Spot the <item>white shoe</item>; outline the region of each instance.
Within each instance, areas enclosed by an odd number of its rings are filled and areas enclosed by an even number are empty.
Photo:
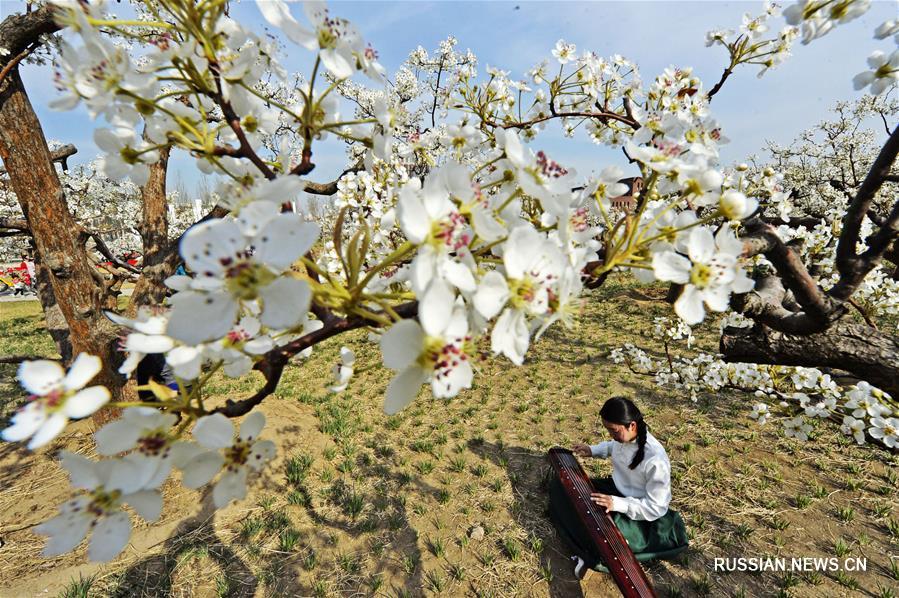
[[[572,560],[576,560],[574,572],[575,577],[579,580],[583,579],[588,569],[585,566],[585,561],[581,558],[577,556],[571,556]]]

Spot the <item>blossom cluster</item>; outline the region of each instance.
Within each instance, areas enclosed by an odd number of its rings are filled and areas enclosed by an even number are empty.
[[[106,122],[94,135],[103,155],[97,167],[109,178],[143,184],[163,147],[188,151],[201,172],[218,177],[216,200],[229,215],[197,224],[184,233],[178,250],[189,273],[168,278],[168,305],[141,309],[134,318],[108,314],[124,330],[122,374],[130,375],[149,354],[162,354],[175,382],[149,385],[158,401],[128,408],[96,434],[99,464],[64,452],[63,463],[80,495],[62,506],[60,515],[37,529],[51,537],[46,554],[72,550],[92,528],[91,558],[110,559],[124,547],[131,525],[123,503],[151,521],[161,514],[160,486],[176,467],[190,489],[214,482],[213,501],[219,507],[245,495],[248,472],[272,458],[274,443],[258,440],[265,418],[256,410],[237,429],[204,396],[206,382],[217,370],[235,378],[295,355],[305,356],[320,339],[352,327],[375,327],[384,365],[394,372],[383,405],[389,415],[407,406],[426,385],[435,398],[451,398],[472,385],[482,348],[521,366],[531,345],[552,324],[573,325],[585,282],[627,268],[641,280],[664,280],[682,287],[673,309],[681,320],[672,328],[656,323],[667,343],[692,338],[690,327],[729,307],[731,296],[753,289],[739,234],[742,220],[764,210],[790,215],[789,197],[777,170],[723,169],[718,147],[728,141],[709,107],[712,94],[690,68],[669,67],[644,85],[636,65],[620,55],[603,58],[562,40],[522,80],[490,65],[479,81],[476,57],[449,37],[433,52],[415,49],[389,86],[372,89],[350,80],[361,72],[380,86],[388,76],[354,25],[319,2],[304,2],[302,23],[286,1],[270,0],[257,4],[265,21],[315,58],[311,76],[288,74],[274,37],[258,35],[228,15],[224,3],[148,2],[133,21],[109,19],[103,2],[58,1],[60,19],[69,27],[57,63],[58,109],[85,104],[92,116]],[[896,446],[896,414],[891,397],[862,383],[844,390],[818,370],[726,364],[714,355],[669,359],[667,367],[633,346],[612,353],[663,384],[696,393],[730,386],[753,389],[761,399],[753,413],[763,422],[774,400],[799,405],[784,427],[793,437],[808,437],[812,420],[842,415],[846,433]],[[103,386],[84,387],[100,370],[97,359],[81,354],[67,373],[51,362],[25,363],[18,376],[32,397],[3,435],[41,447],[58,435],[69,420],[87,416],[111,400]],[[538,132],[554,118],[569,136],[582,128],[594,142],[624,149],[633,177],[612,164],[585,178],[535,145]],[[725,32],[710,39],[731,49],[732,62],[772,66],[785,58],[799,30],[787,27],[773,40],[762,39],[777,11],[769,4],[761,17],[745,17],[738,37]],[[354,164],[337,180],[335,202],[314,214],[303,197],[320,145],[337,139]],[[806,1],[797,21],[810,39],[867,7],[865,1],[838,15]],[[355,354],[345,347],[334,369],[333,393],[347,389],[355,370]],[[802,233],[785,226],[785,240],[807,233],[810,246],[831,247],[835,232],[821,226]],[[863,295],[874,304],[890,286],[881,275]],[[143,45],[138,60],[108,33]],[[873,78],[878,81],[894,72],[880,65]],[[350,117],[340,96],[356,104]],[[823,273],[832,258],[821,250]],[[628,195],[630,210],[614,201]],[[882,302],[896,307],[892,290]]]
[[[655,358],[646,351],[630,343],[613,350],[610,354],[612,362],[625,364],[634,372],[652,376],[657,385],[687,392],[694,402],[701,395],[712,395],[728,389],[752,393],[756,400],[749,415],[760,424],[766,423],[776,411],[779,415],[786,436],[806,441],[814,428],[811,422],[815,420],[827,420],[836,422],[844,434],[852,436],[858,444],[865,444],[869,438],[891,448],[899,447],[899,407],[890,395],[862,380],[848,387],[840,386],[830,375],[814,368],[724,362],[721,357],[701,351],[694,357],[677,356],[664,361]],[[665,338],[684,338],[682,323],[674,323],[662,333]]]
[[[245,419],[236,433],[227,417],[216,413],[197,419],[192,432],[193,442],[184,439],[184,426],[175,427],[179,416],[150,407],[130,407],[123,410],[121,418],[102,427],[95,434],[97,452],[106,459],[95,461],[68,451],[60,452],[62,466],[68,472],[73,489],[81,492],[60,506],[59,515],[35,527],[36,532],[49,537],[43,556],[54,556],[73,550],[92,531],[87,554],[91,560],[106,561],[118,555],[127,544],[131,531],[131,517],[122,507],[127,504],[145,520],[156,521],[162,512],[161,487],[176,467],[181,470],[183,486],[199,489],[215,480],[212,492],[213,503],[219,508],[246,496],[248,470],[258,471],[274,455],[275,443],[258,438],[266,420],[263,414],[255,411]],[[3,439],[9,441],[31,439],[27,447],[34,449],[44,446],[61,432],[69,418],[83,418],[95,412],[109,401],[110,393],[103,385],[84,388],[101,370],[100,358],[81,353],[66,373],[57,363],[49,361],[26,361],[19,366],[18,379],[31,396],[28,404],[14,416],[12,425],[2,432]]]

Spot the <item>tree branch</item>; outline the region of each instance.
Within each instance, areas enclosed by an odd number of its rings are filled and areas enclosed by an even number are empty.
[[[897,127],[883,147],[849,207],[843,220],[843,225],[837,248],[836,259],[837,269],[840,275],[840,280],[831,291],[830,295],[839,300],[845,300],[854,292],[864,277],[876,263],[876,259],[885,250],[889,240],[896,232],[891,224],[885,224],[875,236],[876,248],[869,243],[870,249],[862,256],[858,256],[856,252],[862,221],[881,186],[890,172],[893,163],[899,151],[899,127]],[[899,222],[899,201],[893,209],[893,215]]]
[[[338,334],[363,327],[377,325],[367,318],[354,316],[349,318],[329,318],[322,328],[311,332],[285,346],[274,349],[265,355],[263,359],[254,366],[256,370],[262,372],[266,379],[266,384],[253,395],[240,401],[227,400],[225,406],[215,409],[212,413],[221,413],[227,417],[236,417],[246,414],[276,390],[285,366],[289,359],[302,351]],[[397,307],[393,310],[403,318],[413,317],[417,314],[418,302],[408,302]]]

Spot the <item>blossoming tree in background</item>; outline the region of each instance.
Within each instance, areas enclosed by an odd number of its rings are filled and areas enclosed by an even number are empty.
[[[386,391],[385,412],[396,414],[428,386],[434,397],[451,398],[473,383],[472,358],[480,348],[521,366],[532,342],[557,321],[570,326],[584,287],[597,288],[613,271],[630,270],[639,279],[671,282],[675,314],[688,326],[733,308],[755,323],[729,356],[764,346],[753,359],[795,364],[789,346],[813,343],[827,348],[816,365],[838,365],[860,379],[851,401],[814,403],[813,415],[854,414],[847,433],[870,437],[895,446],[897,337],[851,321],[847,305],[880,266],[899,234],[899,206],[889,194],[899,135],[894,129],[834,218],[835,267],[815,271],[770,219],[783,216],[789,191],[773,169],[723,168],[717,149],[727,139],[711,113],[711,100],[739,65],[777,66],[801,34],[805,43],[866,11],[869,2],[802,2],[786,10],[787,26],[768,36],[779,9],[769,4],[760,16],[745,15],[739,31],[713,31],[707,40],[728,50],[729,64],[710,90],[688,69],[668,69],[645,85],[635,64],[618,55],[605,59],[561,41],[523,82],[496,68],[479,77],[475,55],[458,53],[449,39],[434,53],[416,49],[391,82],[355,26],[314,1],[298,6],[273,0],[258,4],[263,17],[297,47],[316,56],[311,73],[289,74],[279,47],[228,16],[226,2],[146,0],[134,19],[116,20],[103,4],[62,0],[0,24],[0,39],[7,50],[0,89],[0,152],[78,353],[101,356],[76,360],[66,375],[46,362],[23,363],[20,378],[34,398],[3,434],[37,447],[51,441],[69,418],[83,417],[108,404],[125,408],[122,417],[97,431],[103,466],[69,454],[62,457],[75,487],[87,491],[38,529],[51,537],[46,554],[65,553],[93,529],[90,558],[112,558],[126,544],[131,525],[123,503],[152,521],[160,512],[159,488],[175,467],[191,489],[212,483],[217,507],[245,496],[248,473],[270,460],[275,446],[260,438],[265,419],[255,408],[276,390],[287,361],[331,337],[362,327],[375,331],[385,367],[396,372]],[[128,315],[104,314],[105,304],[73,226],[62,187],[15,66],[40,44],[40,35],[66,28],[56,61],[57,109],[83,104],[101,122],[95,133],[105,176],[142,185],[144,217],[159,213],[168,151],[187,151],[202,172],[219,176],[218,207],[175,244],[151,242],[155,274],[174,293],[164,303],[158,289]],[[619,166],[610,163],[597,178],[584,178],[529,145],[555,120],[571,135],[581,128],[595,143],[619,148],[644,181],[632,213],[621,212],[611,201],[626,191]],[[127,401],[121,380],[149,353],[163,353],[177,380],[177,389],[151,384],[156,402]],[[248,398],[220,400],[205,387],[214,371],[238,378],[256,369],[266,382]],[[894,54],[873,57],[854,83],[880,94],[898,78]],[[334,183],[310,182],[317,153],[345,148],[349,167]],[[298,201],[303,191],[334,196],[333,203],[316,217]],[[355,359],[347,350],[335,371],[335,392],[346,387]],[[127,330],[125,360],[113,349],[110,319]],[[825,394],[828,384],[799,375],[798,385]],[[110,394],[82,390],[89,372]],[[897,33],[899,24],[889,21],[875,32],[882,39]],[[746,385],[765,393],[772,385],[757,375]],[[806,423],[794,419],[790,434],[807,437]],[[190,275],[170,275],[182,260]],[[237,429],[228,419],[247,415]],[[350,80],[360,71],[372,82]]]

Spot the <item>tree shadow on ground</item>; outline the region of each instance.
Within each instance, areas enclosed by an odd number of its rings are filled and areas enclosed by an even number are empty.
[[[301,553],[284,557],[277,566],[294,574],[275,576],[266,589],[275,595],[295,596],[319,594],[325,591],[330,595],[372,593],[363,586],[374,578],[383,576],[392,580],[391,587],[383,589],[397,595],[418,596],[424,594],[424,575],[418,531],[413,527],[405,501],[400,496],[400,489],[407,489],[413,495],[424,497],[438,495],[438,490],[420,479],[407,475],[391,461],[392,453],[383,447],[373,447],[375,457],[362,450],[343,460],[352,462],[350,467],[340,463],[347,471],[328,485],[328,494],[315,497],[305,481],[286,483],[281,471],[265,472],[260,485],[269,488],[280,488],[285,496],[292,491],[302,494],[302,509],[314,527],[315,538],[305,537],[301,543]],[[322,579],[327,579],[327,587],[299,582],[300,569],[312,570],[307,563],[304,567],[303,558],[315,553],[313,542],[316,546],[341,545],[356,545],[355,553],[340,553],[333,571],[323,571]],[[371,557],[367,580],[353,569],[352,561],[361,568],[360,560]],[[363,496],[364,500],[358,513],[351,508],[354,500]],[[304,446],[285,446],[285,454],[297,449],[304,455]],[[294,432],[298,438],[301,430],[288,427],[283,430],[286,436]],[[339,436],[333,439],[338,446],[347,438]],[[357,543],[365,537],[370,538],[361,549]],[[333,533],[341,534],[339,542]],[[292,584],[283,583],[288,577]],[[285,463],[285,475],[289,466]]]
[[[137,596],[174,596],[173,580],[175,571],[183,560],[183,555],[192,550],[200,550],[219,566],[226,582],[221,595],[236,598],[252,597],[256,593],[257,579],[249,567],[217,534],[214,526],[216,510],[212,500],[211,491],[203,494],[200,513],[181,523],[164,543],[162,551],[139,561],[118,576],[118,584],[110,594],[113,598],[129,598]]]
[[[570,558],[572,551],[559,536],[548,517],[547,477],[549,470],[546,453],[518,446],[506,446],[500,443],[469,441],[468,448],[477,456],[505,469],[515,500],[509,507],[510,514],[516,523],[532,538],[538,538],[543,547],[539,557],[551,598],[579,598],[585,596],[616,596],[617,589],[611,579],[603,575],[594,575],[587,582],[580,582],[573,576],[573,565]]]

